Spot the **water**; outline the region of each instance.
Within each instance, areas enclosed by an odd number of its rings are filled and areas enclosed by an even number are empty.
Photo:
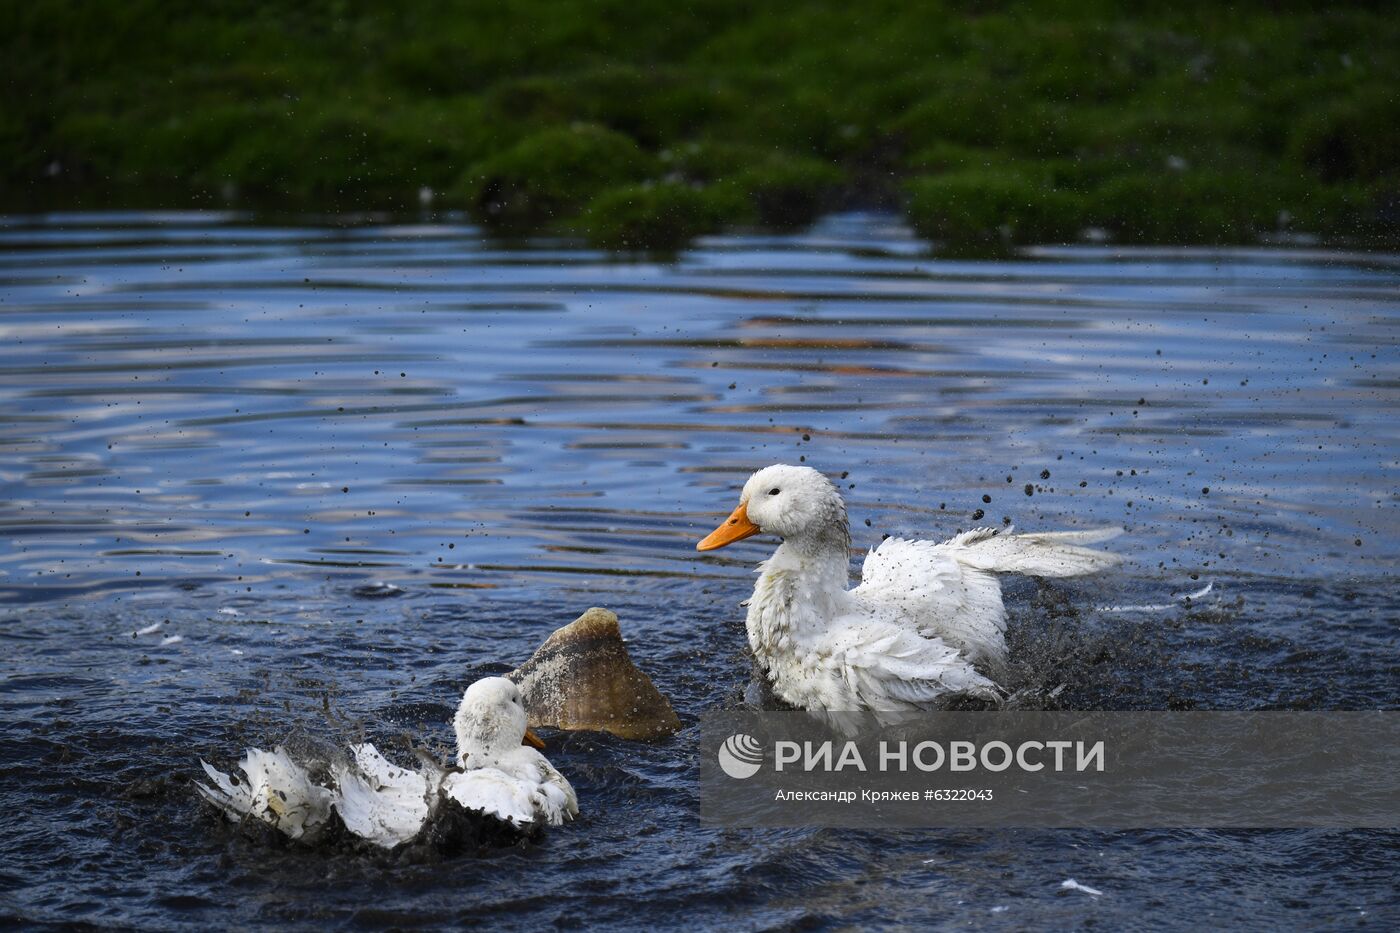
[[[628,261],[551,240],[505,249],[462,222],[304,221],[276,227],[231,214],[117,214],[9,218],[0,223],[0,788],[0,916],[35,924],[79,921],[149,927],[605,924],[646,929],[670,922],[743,928],[897,923],[1018,928],[1083,925],[1396,926],[1400,856],[1396,832],[739,832],[697,820],[695,721],[704,710],[740,703],[750,676],[739,605],[770,542],[761,538],[703,556],[692,545],[733,507],[741,480],[758,465],[802,460],[843,478],[858,548],[889,534],[943,536],[982,522],[1040,529],[1123,523],[1129,567],[1108,580],[1051,588],[1007,581],[1024,676],[1067,686],[1058,701],[1071,708],[1392,708],[1397,705],[1396,476],[1400,458],[1400,257],[1297,249],[1176,250],[1042,249],[997,263],[937,259],[888,217],[838,216],[799,236],[715,236],[672,261]],[[550,755],[578,787],[585,817],[532,848],[430,865],[273,846],[215,820],[189,789],[198,755],[228,766],[244,745],[333,737],[343,719],[385,744],[406,733],[444,741],[455,696],[474,677],[514,667],[551,631],[593,604],[618,610],[635,657],[673,699],[687,730],[652,747],[581,734],[552,737]],[[1102,612],[1201,589],[1210,596],[1160,614]],[[1058,888],[1069,877],[1105,892],[1101,899]]]

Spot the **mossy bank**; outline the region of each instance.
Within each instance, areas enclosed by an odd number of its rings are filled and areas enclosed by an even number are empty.
[[[902,208],[920,233],[958,247],[1075,240],[1089,230],[1129,242],[1248,242],[1273,231],[1310,232],[1354,242],[1393,242],[1400,224],[1400,21],[1385,4],[1140,4],[1129,12],[1111,3],[843,3],[806,0],[767,5],[711,0],[682,5],[639,2],[448,2],[400,9],[361,1],[80,4],[38,0],[14,8],[0,46],[6,103],[0,110],[2,205],[11,211],[63,205],[169,207],[231,204],[300,210],[459,207],[504,233],[572,232],[616,248],[667,248],[724,225],[800,226],[832,207],[881,206]]]

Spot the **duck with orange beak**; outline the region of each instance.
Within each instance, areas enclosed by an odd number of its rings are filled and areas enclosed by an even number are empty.
[[[1117,528],[1018,535],[992,529],[974,529],[941,543],[888,538],[865,556],[861,585],[848,590],[850,537],[845,503],[834,485],[820,472],[805,466],[774,465],[754,473],[744,485],[738,506],[724,522],[695,546],[702,552],[721,548],[761,533],[778,535],[783,542],[760,567],[761,573],[748,604],[746,625],[750,646],[781,700],[809,711],[894,713],[936,708],[954,695],[997,700],[1003,692],[996,680],[1006,665],[1005,613],[997,573],[1014,572],[1043,577],[1066,577],[1102,571],[1119,563],[1115,556],[1083,546],[1121,534]]]

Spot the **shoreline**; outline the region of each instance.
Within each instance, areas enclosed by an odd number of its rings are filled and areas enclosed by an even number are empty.
[[[611,249],[677,249],[696,236],[739,225],[795,230],[834,210],[873,204],[901,212],[921,235],[971,252],[1033,242],[1067,242],[1091,227],[1122,243],[1247,243],[1262,233],[1303,230],[1325,237],[1395,238],[1400,227],[1400,101],[1389,85],[1400,64],[1400,25],[1380,8],[1222,10],[1207,4],[1130,13],[1041,2],[1005,11],[974,4],[849,9],[814,1],[758,10],[714,0],[683,11],[632,5],[561,4],[545,18],[529,4],[445,4],[400,22],[375,11],[253,3],[240,11],[190,8],[154,21],[151,11],[116,6],[75,11],[51,1],[27,6],[0,45],[0,78],[12,92],[8,115],[0,123],[0,203],[46,206],[75,197],[110,208],[139,192],[160,194],[141,207],[275,203],[280,208],[458,208],[504,236],[567,233]]]

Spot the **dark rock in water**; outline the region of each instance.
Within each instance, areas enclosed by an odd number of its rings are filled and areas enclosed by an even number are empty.
[[[681,723],[667,699],[658,691],[648,676],[634,665],[622,639],[615,613],[595,606],[573,622],[553,633],[525,664],[507,676],[521,688],[531,726],[606,732],[629,740],[655,740],[678,732]]]

